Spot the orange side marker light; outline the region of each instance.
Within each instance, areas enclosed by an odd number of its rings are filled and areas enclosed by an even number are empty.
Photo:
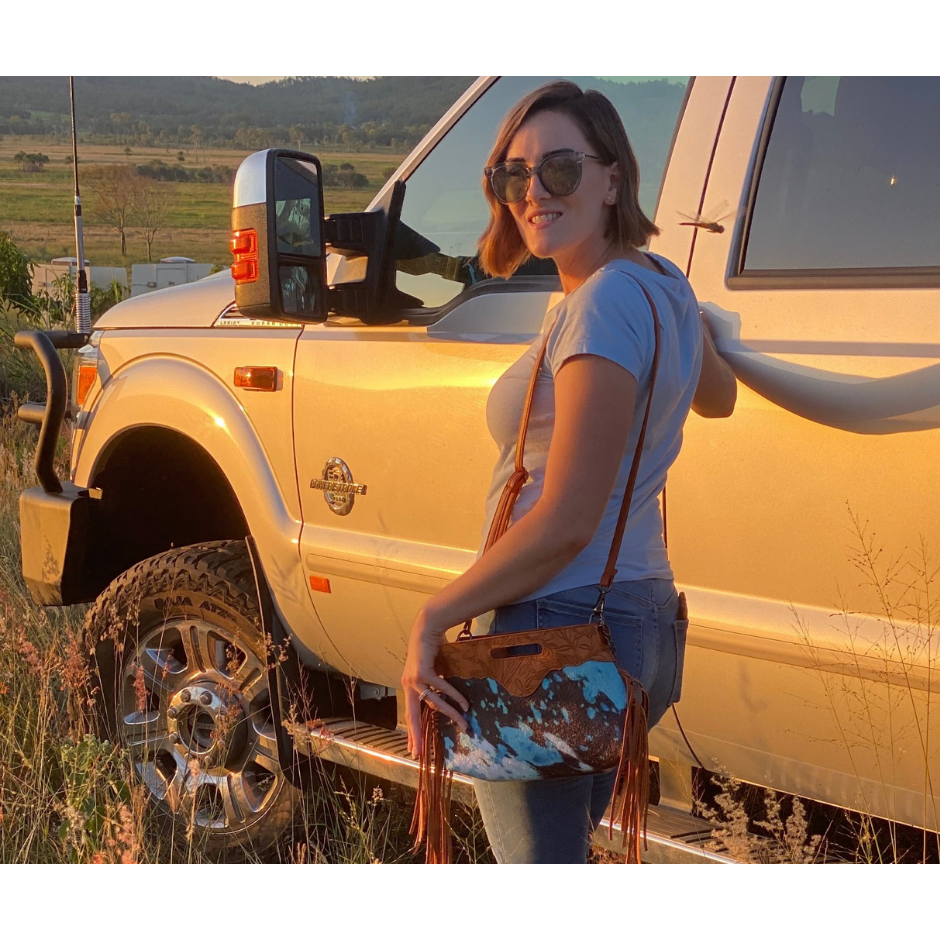
[[[97,376],[97,363],[88,365],[84,364],[80,365],[79,369],[76,393],[76,401],[79,406],[83,406],[89,391],[94,383]]]
[[[245,366],[234,368],[234,387],[250,390],[265,391],[276,391],[278,387],[278,371],[276,367],[270,366]]]
[[[330,580],[326,578],[314,575],[310,575],[309,580],[312,591],[313,590],[324,593],[331,593]]]

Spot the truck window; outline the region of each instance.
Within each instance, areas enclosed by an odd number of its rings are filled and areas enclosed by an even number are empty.
[[[785,79],[763,159],[744,252],[743,272],[806,273],[816,270],[938,267],[936,236],[940,205],[940,77],[794,77]]]
[[[426,308],[443,305],[483,276],[474,262],[476,243],[488,220],[488,207],[482,191],[483,168],[503,116],[524,94],[554,79],[550,77],[503,77],[496,81],[452,127],[408,179],[401,220],[403,224],[396,242],[396,282],[399,289],[420,299]],[[583,89],[593,88],[605,94],[619,110],[641,169],[640,202],[648,215],[653,216],[673,135],[686,93],[689,78],[622,78],[572,77]],[[536,262],[518,273],[554,273],[553,262]]]

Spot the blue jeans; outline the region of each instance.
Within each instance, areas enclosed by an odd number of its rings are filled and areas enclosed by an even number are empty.
[[[475,791],[490,844],[499,863],[586,863],[592,832],[602,818],[613,793],[615,770],[602,773],[557,779],[510,782],[475,782]],[[615,582],[607,596],[605,618],[611,634],[619,666],[641,682],[650,698],[649,725],[652,729],[680,694],[686,634],[675,627],[679,599],[672,580],[650,579],[631,582]],[[593,586],[571,589],[497,610],[491,632],[504,633],[589,622],[599,591]]]

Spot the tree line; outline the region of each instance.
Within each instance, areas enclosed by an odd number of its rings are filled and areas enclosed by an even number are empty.
[[[399,151],[412,148],[473,80],[468,77],[390,77],[361,80],[345,78],[294,78],[259,86],[243,85],[212,78],[160,77],[162,78],[76,78],[77,121],[79,133],[91,141],[146,146],[178,144],[254,149],[290,143],[300,135],[311,145],[331,148],[358,149],[390,148]],[[0,134],[68,135],[68,83],[62,78],[0,77]]]
[[[200,182],[233,184],[238,167],[217,165],[187,168],[178,163],[171,165],[160,159],[153,159],[144,164],[135,165],[135,172],[139,176],[164,182]]]
[[[219,165],[185,168],[181,161],[175,164],[168,164],[162,159],[153,159],[144,164],[138,164],[133,168],[138,176],[163,182],[200,182],[233,184],[238,167]],[[364,174],[357,171],[354,164],[347,162],[336,164],[322,163],[323,183],[324,187],[348,189],[368,188],[371,184],[369,178]],[[386,179],[394,170],[395,166],[389,166],[384,170]]]
[[[309,146],[350,151],[372,151],[380,149],[402,152],[411,150],[425,135],[433,124],[397,125],[391,122],[367,122],[361,125],[337,124],[328,121],[289,125],[259,126],[243,123],[236,125],[227,123],[206,126],[195,124],[157,127],[157,122],[130,119],[129,115],[115,114],[81,121],[80,138],[83,142],[125,146],[150,147],[186,146],[197,152],[205,148],[258,150],[276,146]],[[13,134],[66,139],[70,134],[70,122],[65,119],[54,121],[49,119],[12,121],[0,115],[0,136]]]
[[[283,145],[309,150],[381,151],[405,152],[413,148],[470,83],[470,78],[433,78],[390,77],[367,80],[332,78],[297,78],[254,87],[210,78],[76,78],[78,132],[85,141],[128,147],[187,147],[198,164],[200,153],[209,147],[254,150]],[[602,91],[618,108],[642,164],[644,150],[667,147],[674,127],[676,110],[685,92],[684,83],[652,79],[625,81],[592,79],[590,85]],[[60,78],[0,78],[0,133],[52,135],[65,139],[69,133],[67,81]]]

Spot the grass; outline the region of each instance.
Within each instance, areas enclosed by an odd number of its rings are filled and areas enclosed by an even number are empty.
[[[74,255],[73,198],[73,172],[66,159],[71,153],[71,144],[65,139],[9,136],[0,140],[0,225],[34,261],[47,261],[54,257]],[[230,264],[228,241],[230,235],[231,187],[225,183],[155,183],[173,192],[174,200],[165,229],[159,233],[154,244],[154,259],[176,254],[215,264]],[[359,153],[337,152],[318,152],[325,164],[349,162],[369,178],[369,187],[360,190],[324,189],[326,213],[362,211],[384,182],[390,169],[395,169],[404,157],[400,154],[364,151]],[[94,194],[83,184],[85,254],[94,265],[116,266],[147,262],[146,245],[138,233],[128,230],[128,256],[121,257],[118,232],[96,218]],[[177,148],[135,148],[128,159],[117,145],[79,145],[80,168],[107,163],[144,163],[154,158],[175,164]],[[214,150],[184,151],[186,169],[217,164],[236,168],[250,151]],[[45,152],[51,159],[43,173],[29,174],[21,171],[13,164],[13,155],[20,150]]]
[[[20,576],[17,497],[33,481],[34,430],[16,420],[10,408],[0,411],[0,863],[65,863],[208,862],[216,860],[199,845],[172,839],[152,818],[143,788],[136,784],[127,755],[119,748],[88,733],[87,665],[81,650],[83,608],[41,609],[31,603]],[[825,807],[714,775],[699,792],[698,812],[716,827],[710,848],[724,851],[738,861],[756,863],[940,861],[940,846],[935,836],[868,816]],[[316,767],[317,784],[303,800],[295,825],[265,858],[248,852],[247,860],[289,863],[411,863],[422,859],[413,855],[409,831],[413,792],[325,764]],[[479,815],[455,805],[456,861],[475,863],[492,861]],[[620,857],[596,848],[592,862],[620,862]],[[60,443],[59,472],[65,473],[65,438]]]
[[[17,495],[34,482],[32,467],[36,431],[13,417],[21,375],[11,383],[12,406],[0,410],[0,863],[64,863],[214,862],[203,846],[174,839],[153,820],[143,788],[136,783],[126,752],[88,733],[87,663],[81,649],[83,608],[38,609],[28,597],[20,573]],[[701,776],[697,810],[716,827],[710,848],[724,851],[738,861],[754,863],[885,862],[940,862],[940,840],[936,835],[884,821],[864,813],[851,813],[744,784],[727,776]],[[248,862],[315,863],[413,863],[409,831],[413,792],[324,764],[316,767],[317,783],[303,801],[295,823],[270,855],[247,854]],[[483,863],[492,861],[479,815],[455,805],[455,857],[460,862]],[[821,681],[830,682],[831,708],[851,717],[853,713],[838,696],[855,693],[833,683],[832,674],[820,670]],[[595,848],[591,862],[619,862],[618,856]],[[66,438],[61,439],[58,471],[66,470]],[[876,572],[876,559],[866,550],[858,558]],[[864,712],[860,721],[881,721],[874,713]],[[898,602],[885,593],[892,612]],[[926,768],[925,790],[933,788]]]
[[[795,630],[807,651],[820,685],[824,708],[831,721],[834,744],[841,750],[859,783],[859,796],[864,810],[856,826],[859,845],[865,861],[896,861],[911,854],[910,840],[898,834],[907,827],[877,824],[868,807],[891,807],[896,786],[923,791],[921,860],[935,859],[940,851],[940,822],[934,808],[940,782],[933,779],[937,752],[936,732],[937,714],[932,692],[940,656],[936,633],[940,604],[936,589],[938,570],[924,541],[895,558],[887,558],[864,521],[849,507],[849,523],[853,547],[849,557],[861,580],[856,588],[864,600],[859,609],[876,612],[860,621],[846,598],[837,621],[843,655],[849,667],[840,671],[823,667],[806,625],[796,618]]]

